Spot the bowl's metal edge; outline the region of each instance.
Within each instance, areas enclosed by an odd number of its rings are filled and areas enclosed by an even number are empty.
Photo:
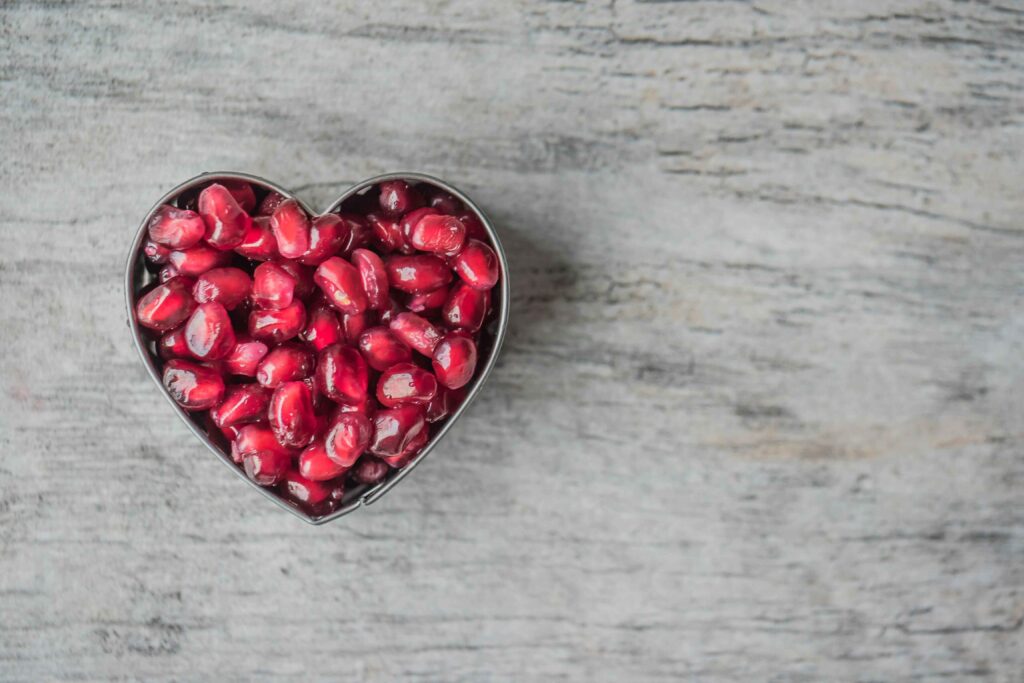
[[[215,179],[242,180],[260,185],[297,201],[309,215],[318,215],[302,199],[272,182],[254,175],[236,172],[206,172],[181,183],[161,197],[143,218],[128,255],[124,276],[125,296],[129,327],[133,342],[148,373],[159,391],[192,433],[238,477],[280,508],[311,525],[319,525],[327,523],[377,501],[409,474],[440,442],[477,395],[496,364],[508,328],[510,299],[509,271],[507,257],[496,230],[484,212],[465,194],[443,180],[418,172],[395,172],[369,178],[348,189],[322,213],[334,212],[350,197],[380,182],[401,179],[430,183],[455,196],[479,216],[498,257],[501,273],[499,284],[499,317],[492,348],[485,364],[480,370],[462,403],[416,457],[399,470],[393,472],[381,483],[367,490],[357,499],[328,515],[317,517],[309,516],[267,489],[252,482],[169,395],[162,385],[162,379],[148,350],[135,311],[135,281],[149,222],[158,207],[188,190]]]

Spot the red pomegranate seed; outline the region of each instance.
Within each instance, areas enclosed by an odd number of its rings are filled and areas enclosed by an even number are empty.
[[[160,206],[153,215],[148,224],[148,234],[152,241],[175,250],[187,249],[197,244],[205,235],[206,227],[202,217],[194,211],[179,209],[165,204]]]
[[[490,300],[490,292],[486,290],[480,290],[460,282],[453,287],[449,293],[442,309],[442,317],[446,325],[453,329],[462,329],[474,333],[478,331],[482,325],[488,311]]]
[[[210,302],[199,305],[188,320],[185,329],[185,337],[190,353],[195,357],[202,360],[216,360],[224,358],[231,354],[236,344],[236,340],[229,315],[224,306],[215,302]]]
[[[315,350],[319,351],[333,344],[344,341],[344,334],[335,312],[324,302],[313,306],[309,313],[307,325],[300,337]]]
[[[375,310],[383,310],[389,305],[389,292],[388,279],[383,262],[377,254],[365,249],[357,249],[352,252],[351,259],[353,264],[357,269],[361,279],[362,287],[366,295],[369,308]]]
[[[178,271],[183,276],[196,277],[213,268],[229,265],[232,259],[232,254],[212,248],[203,244],[200,244],[183,251],[172,251],[169,256],[169,261]]]
[[[317,422],[312,399],[312,394],[308,385],[302,381],[284,382],[275,389],[270,402],[269,415],[270,425],[277,439],[282,445],[294,447],[303,447],[311,443],[316,434]]]
[[[243,242],[235,248],[235,252],[246,258],[258,261],[265,261],[275,259],[279,257],[276,240],[270,227],[270,219],[264,215],[253,219],[251,226],[247,229]]]
[[[381,312],[379,318],[379,322],[384,325],[389,325],[392,320],[399,314],[406,311],[404,306],[393,295],[389,302],[388,308]]]
[[[289,199],[278,205],[271,218],[270,223],[271,229],[277,242],[278,250],[282,257],[289,259],[298,259],[306,253],[310,246],[310,219],[294,199]]]
[[[325,446],[321,441],[317,440],[303,451],[299,459],[299,473],[304,477],[313,481],[324,481],[333,479],[345,473],[350,467],[338,464],[329,458]]]
[[[303,265],[316,266],[337,253],[350,240],[351,227],[336,214],[324,214],[313,219],[309,233],[309,247],[299,260]]]
[[[428,292],[447,285],[452,279],[451,271],[445,262],[436,256],[428,255],[416,255],[412,256],[390,256],[385,263],[385,267],[391,287],[407,293],[415,294]]]
[[[435,423],[446,418],[457,409],[464,399],[466,391],[462,390],[452,390],[439,386],[438,391],[435,397],[426,407],[426,418],[428,423]]]
[[[193,282],[190,278],[176,277],[159,285],[139,299],[136,305],[136,313],[139,324],[147,328],[162,331],[170,330],[176,327],[192,314],[197,305],[191,294]]]
[[[316,385],[323,395],[338,403],[358,403],[365,399],[368,389],[368,371],[364,359],[356,349],[336,344],[319,351],[316,368]]]
[[[426,429],[425,413],[421,406],[407,405],[377,411],[374,416],[374,436],[369,449],[373,453],[381,457],[393,456],[402,454],[413,439]]]
[[[413,229],[418,222],[426,216],[435,215],[440,215],[438,211],[433,208],[425,207],[411,211],[401,218],[399,225],[401,232],[402,238],[409,246],[407,253],[414,253],[414,248],[410,241],[411,236]]]
[[[392,468],[399,469],[403,467],[411,461],[427,443],[429,439],[429,433],[427,429],[423,429],[417,435],[410,439],[404,450],[399,454],[392,456],[380,456],[382,460]]]
[[[198,303],[218,302],[230,311],[248,297],[252,284],[252,280],[248,273],[238,268],[230,267],[212,269],[202,274],[198,279],[193,289],[193,296]]]
[[[284,476],[279,486],[282,495],[294,502],[301,508],[314,516],[322,516],[334,511],[342,502],[344,489],[341,481],[317,482],[302,476],[298,471],[289,470]]]
[[[466,385],[472,378],[475,370],[477,359],[476,345],[472,339],[459,333],[449,333],[438,343],[433,352],[432,365],[438,381],[445,386],[451,389],[457,389]]]
[[[220,428],[229,427],[237,427],[244,424],[257,423],[266,421],[270,395],[265,388],[251,384],[235,385],[227,388],[223,400],[216,408],[211,411],[211,417],[216,425]]]
[[[291,465],[292,459],[290,455],[274,451],[260,451],[244,456],[243,460],[245,473],[251,480],[261,486],[272,486],[283,480]]]
[[[469,285],[477,289],[491,289],[496,283],[499,276],[499,266],[496,254],[488,245],[478,240],[470,240],[462,251],[454,258],[453,267],[457,274]]]
[[[443,335],[437,328],[424,318],[414,313],[399,313],[390,323],[389,327],[400,340],[415,350],[428,357],[433,354],[434,348]]]
[[[248,328],[250,335],[256,339],[273,342],[281,342],[291,339],[299,334],[305,326],[305,307],[300,301],[296,301],[281,310],[257,310],[250,313],[248,320]]]
[[[368,395],[365,399],[357,403],[344,403],[336,404],[333,409],[331,418],[328,422],[334,422],[339,415],[347,413],[358,413],[371,418],[378,408],[375,400]]]
[[[289,272],[276,263],[270,262],[265,262],[257,266],[253,275],[252,296],[253,302],[258,308],[267,309],[281,309],[289,306],[293,302],[297,281]]]
[[[159,271],[157,280],[161,284],[163,284],[180,275],[178,271],[172,264],[167,264]]]
[[[367,221],[361,216],[349,213],[339,213],[338,216],[348,228],[348,240],[342,245],[338,251],[339,254],[346,257],[350,255],[353,250],[367,246],[370,242],[372,238],[372,231]]]
[[[448,298],[449,293],[446,288],[440,288],[426,293],[412,295],[407,300],[407,307],[409,311],[416,313],[421,313],[428,310],[436,309],[442,307]]]
[[[261,424],[249,424],[240,428],[237,436],[232,443],[231,452],[232,460],[240,464],[245,456],[261,452],[274,452],[286,455],[290,459],[296,454],[294,450],[282,445],[268,426]]]
[[[401,215],[422,205],[422,196],[404,180],[395,180],[381,183],[380,188],[379,205],[386,215],[393,216]]]
[[[373,431],[373,426],[369,418],[359,413],[352,412],[337,414],[325,438],[326,455],[336,464],[346,468],[351,467],[365,451],[371,440]]]
[[[344,313],[356,314],[361,313],[367,308],[367,297],[364,291],[359,271],[351,264],[340,257],[331,257],[322,263],[316,270],[314,280],[324,293],[329,301],[339,310]]]
[[[354,343],[366,328],[370,325],[372,312],[367,311],[357,314],[341,314],[341,324],[345,338],[349,343]]]
[[[162,335],[157,343],[158,354],[162,359],[179,358],[191,358],[185,339],[184,332],[185,325],[182,325],[172,330],[167,332]]]
[[[251,185],[245,181],[237,180],[226,180],[220,182],[229,192],[245,213],[251,213],[256,206],[256,199],[254,191]]]
[[[238,337],[234,349],[224,360],[225,370],[231,374],[252,377],[256,375],[259,364],[269,351],[268,346],[262,342],[251,339],[246,335],[235,335]]]
[[[457,254],[463,246],[466,234],[466,229],[459,219],[453,216],[441,215],[425,215],[412,227],[409,237],[410,244],[417,249],[440,254]]]
[[[377,214],[372,213],[367,216],[370,226],[372,243],[383,253],[389,253],[393,251],[400,251],[404,253],[412,253],[412,248],[405,239],[399,221]]]
[[[151,263],[159,265],[165,264],[169,261],[169,257],[172,250],[170,248],[155,242],[151,239],[147,239],[143,245],[143,252],[147,260]]]
[[[431,207],[444,214],[452,215],[456,215],[465,210],[462,202],[449,193],[437,188],[431,188],[427,193],[427,204]]]
[[[483,224],[476,214],[467,211],[462,213],[457,216],[466,228],[467,239],[474,239],[486,242],[489,241],[489,237]]]
[[[412,350],[387,327],[375,327],[366,330],[358,337],[358,346],[368,365],[378,371],[385,371],[394,364],[412,361]]]
[[[313,278],[314,274],[314,268],[304,266],[294,261],[284,260],[279,260],[274,262],[290,274],[296,281],[295,296],[301,299],[305,299],[312,294],[317,289]]]
[[[438,383],[435,377],[429,372],[411,363],[400,363],[391,366],[381,374],[377,384],[376,394],[378,402],[382,405],[390,408],[400,405],[426,405],[437,395]]]
[[[215,370],[193,362],[179,359],[173,359],[166,362],[163,371],[163,384],[169,394],[179,405],[188,410],[203,410],[212,408],[220,403],[226,389],[221,375]]]
[[[229,250],[238,247],[245,239],[248,230],[252,223],[251,217],[243,210],[227,188],[220,184],[216,183],[207,187],[200,193],[198,201],[198,211],[206,226],[205,236],[207,243],[218,249]]]
[[[259,206],[258,215],[267,217],[271,216],[279,205],[288,199],[277,192],[271,191],[264,197]]]
[[[257,382],[264,387],[275,388],[284,382],[304,379],[312,374],[314,366],[314,356],[302,345],[285,343],[270,351],[259,364],[256,375]]]
[[[390,469],[386,463],[379,459],[372,456],[366,455],[359,459],[359,460],[351,470],[351,476],[354,481],[360,484],[369,485],[373,485],[378,483],[384,479]]]
[[[238,427],[226,426],[221,428],[217,428],[224,436],[228,442],[232,442],[237,436],[239,431]]]

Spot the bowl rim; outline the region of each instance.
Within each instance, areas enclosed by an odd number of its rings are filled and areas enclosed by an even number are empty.
[[[347,189],[322,212],[314,211],[302,198],[266,179],[252,174],[230,171],[203,172],[179,184],[167,192],[155,203],[142,220],[129,250],[124,273],[125,302],[128,315],[127,323],[136,349],[150,377],[159,391],[196,438],[237,476],[281,508],[312,525],[322,525],[370,505],[388,493],[428,456],[474,400],[494,368],[506,336],[509,322],[510,290],[508,260],[496,230],[483,210],[463,192],[445,181],[424,173],[400,171],[378,175],[359,182]],[[255,184],[295,201],[311,216],[335,212],[350,198],[380,183],[393,180],[401,180],[430,184],[456,197],[479,218],[498,257],[501,274],[498,286],[499,317],[490,354],[470,386],[462,403],[446,420],[420,452],[402,468],[391,470],[383,481],[366,489],[355,499],[327,515],[311,516],[286,501],[270,489],[255,484],[208,435],[170,395],[163,386],[162,378],[138,320],[135,308],[140,288],[138,284],[143,266],[142,247],[148,236],[148,224],[159,207],[191,189],[217,180],[243,181]]]

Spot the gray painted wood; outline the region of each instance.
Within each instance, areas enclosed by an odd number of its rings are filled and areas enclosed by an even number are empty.
[[[262,4],[5,2],[0,7],[0,387],[0,680],[410,680],[1021,681],[1024,667],[1024,267],[1024,163],[1024,7],[1010,0],[903,2],[463,2],[402,0],[374,10],[371,3]],[[513,327],[502,361],[485,393],[439,450],[388,498],[324,529],[306,527],[239,484],[192,439],[148,381],[131,348],[122,310],[121,269],[137,221],[162,192],[199,171],[231,169],[267,175],[322,206],[354,180],[388,170],[417,169],[447,178],[479,199],[502,229],[513,268]]]

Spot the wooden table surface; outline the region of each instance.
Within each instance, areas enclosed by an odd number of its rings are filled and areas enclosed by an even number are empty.
[[[549,1],[234,3],[6,2],[0,13],[0,681],[638,681],[642,680],[763,681],[1024,680],[1024,6],[1017,2]],[[421,170],[465,188],[493,216],[510,255],[513,289],[512,328],[500,364],[477,403],[424,465],[382,502],[323,528],[307,527],[242,486],[189,435],[144,374],[126,329],[120,274],[140,217],[164,191],[204,170],[243,170],[272,178],[322,207],[353,181],[391,170]]]

